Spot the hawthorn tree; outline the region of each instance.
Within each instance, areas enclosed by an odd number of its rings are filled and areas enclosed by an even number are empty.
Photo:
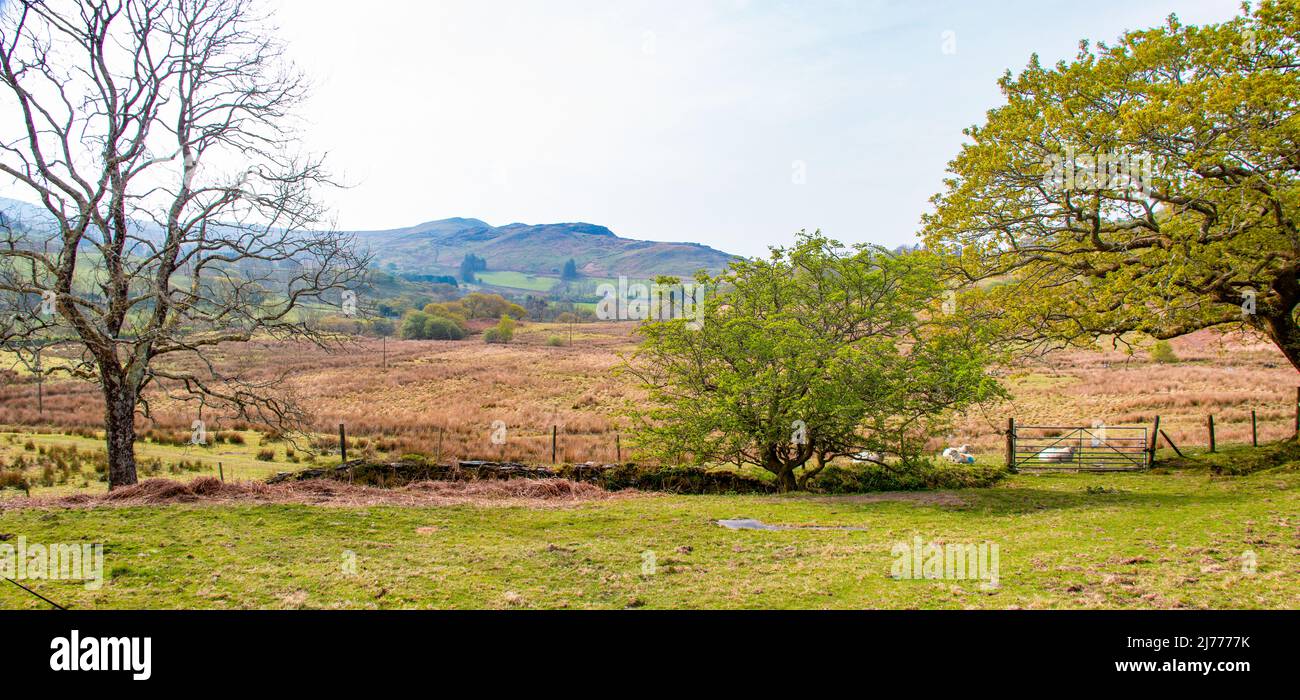
[[[355,292],[368,262],[344,235],[318,231],[325,212],[316,200],[319,189],[331,183],[319,160],[295,153],[292,111],[304,96],[304,79],[287,61],[264,16],[250,0],[12,0],[0,12],[0,172],[25,189],[38,205],[4,217],[0,230],[0,347],[26,354],[61,345],[66,358],[45,368],[98,383],[104,396],[109,488],[136,483],[134,417],[149,413],[146,388],[262,423],[294,424],[303,418],[295,403],[277,393],[275,381],[250,381],[222,367],[219,346],[255,339],[295,339],[321,343],[328,339],[306,322],[308,306],[342,305],[345,313],[355,311]]]
[[[1007,316],[1007,338],[1043,345],[1126,341],[1135,330],[1162,340],[1210,327],[1250,327],[1271,339],[1295,367],[1300,370],[1300,232],[1296,231],[1300,200],[1300,5],[1269,0],[1226,23],[1198,27],[1183,25],[1172,15],[1164,27],[1125,33],[1114,45],[1082,43],[1076,60],[1044,68],[1035,56],[1017,77],[1009,72],[999,81],[1007,103],[990,111],[984,124],[967,130],[970,141],[950,165],[951,177],[924,220],[926,244],[947,259],[950,278],[969,288],[964,301],[973,308]]]
[[[932,259],[926,253],[897,256],[871,246],[846,247],[819,234],[800,233],[793,248],[773,248],[769,259],[737,260],[721,275],[696,279],[712,291],[705,299],[703,317],[653,319],[639,327],[644,341],[625,368],[648,388],[654,407],[637,415],[636,445],[643,452],[663,459],[756,464],[773,474],[780,491],[800,489],[834,457],[866,451],[897,454],[903,462],[915,460],[952,411],[1003,395],[999,386],[985,371],[992,357],[987,336],[964,320],[941,312],[943,291],[936,281]]]

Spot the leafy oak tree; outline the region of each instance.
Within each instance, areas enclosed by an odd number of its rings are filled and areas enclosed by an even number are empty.
[[[962,319],[940,314],[943,291],[935,280],[932,258],[923,254],[896,256],[868,245],[848,248],[817,233],[800,233],[793,248],[773,248],[769,259],[737,260],[722,275],[696,278],[709,289],[701,315],[649,321],[639,328],[644,342],[626,366],[648,388],[655,407],[638,415],[637,448],[662,459],[757,464],[773,474],[782,491],[802,488],[831,458],[868,451],[898,455],[904,463],[916,459],[952,411],[1000,396],[1002,390],[985,371],[990,359],[988,337]]]
[[[279,427],[299,425],[303,412],[277,389],[277,380],[244,378],[222,361],[222,346],[257,339],[329,340],[307,321],[312,307],[339,306],[350,316],[367,262],[348,237],[316,230],[324,217],[315,193],[330,182],[319,160],[297,155],[291,113],[304,95],[304,80],[286,61],[266,19],[249,0],[13,0],[0,8],[0,171],[39,204],[0,221],[0,347],[18,353],[61,352],[60,362],[44,365],[44,373],[60,372],[99,384],[104,398],[109,488],[136,483],[134,417],[150,410],[146,390],[211,409]]]
[[[1018,76],[1008,73],[999,81],[1007,103],[990,111],[984,124],[967,130],[970,141],[950,165],[952,176],[924,222],[927,246],[946,255],[952,278],[974,290],[962,300],[973,308],[1008,315],[1008,338],[1042,346],[1102,341],[1123,342],[1135,331],[1163,340],[1208,327],[1250,328],[1268,337],[1299,370],[1300,234],[1297,229],[1300,200],[1300,4],[1270,0],[1221,25],[1187,26],[1171,16],[1164,27],[1126,33],[1114,45],[1082,43],[1076,60],[1044,68],[1035,56]]]

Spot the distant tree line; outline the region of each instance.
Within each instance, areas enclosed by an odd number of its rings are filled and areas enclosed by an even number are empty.
[[[468,283],[473,283],[477,281],[476,272],[487,271],[487,263],[485,259],[471,253],[466,254],[460,266],[460,277],[463,282]]]

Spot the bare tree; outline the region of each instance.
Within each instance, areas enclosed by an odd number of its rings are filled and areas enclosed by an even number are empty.
[[[301,421],[301,411],[265,381],[253,383],[223,369],[215,359],[218,346],[257,339],[331,340],[303,322],[312,306],[351,301],[369,263],[350,237],[330,231],[317,196],[331,183],[320,159],[297,155],[293,111],[305,96],[305,80],[287,59],[264,14],[249,0],[21,0],[8,4],[0,20],[0,172],[22,185],[41,206],[0,219],[0,334],[0,347],[28,354],[59,344],[73,348],[64,362],[42,367],[99,383],[104,397],[110,488],[136,483],[134,416],[150,412],[144,393],[152,384],[170,395],[263,423],[282,424]]]

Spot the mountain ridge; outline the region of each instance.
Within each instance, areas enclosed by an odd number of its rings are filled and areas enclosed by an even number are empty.
[[[407,271],[438,270],[453,273],[468,253],[486,259],[489,269],[539,274],[558,274],[570,257],[585,274],[603,276],[653,277],[659,275],[691,276],[701,268],[715,273],[726,267],[736,256],[696,242],[663,242],[624,238],[602,225],[583,222],[536,224],[516,223],[494,226],[476,218],[450,217],[398,229],[354,231],[359,240],[370,244],[377,261]]]
[[[486,259],[489,270],[520,272],[535,275],[558,275],[569,258],[587,276],[649,278],[664,275],[690,277],[702,269],[718,273],[738,257],[697,242],[660,242],[621,237],[606,226],[585,222],[530,224],[517,222],[495,226],[474,217],[450,217],[399,228],[345,231],[369,250],[377,263],[410,273],[458,274],[461,261],[470,254]],[[53,221],[41,206],[0,196],[0,213],[8,212],[10,220],[30,226]]]

